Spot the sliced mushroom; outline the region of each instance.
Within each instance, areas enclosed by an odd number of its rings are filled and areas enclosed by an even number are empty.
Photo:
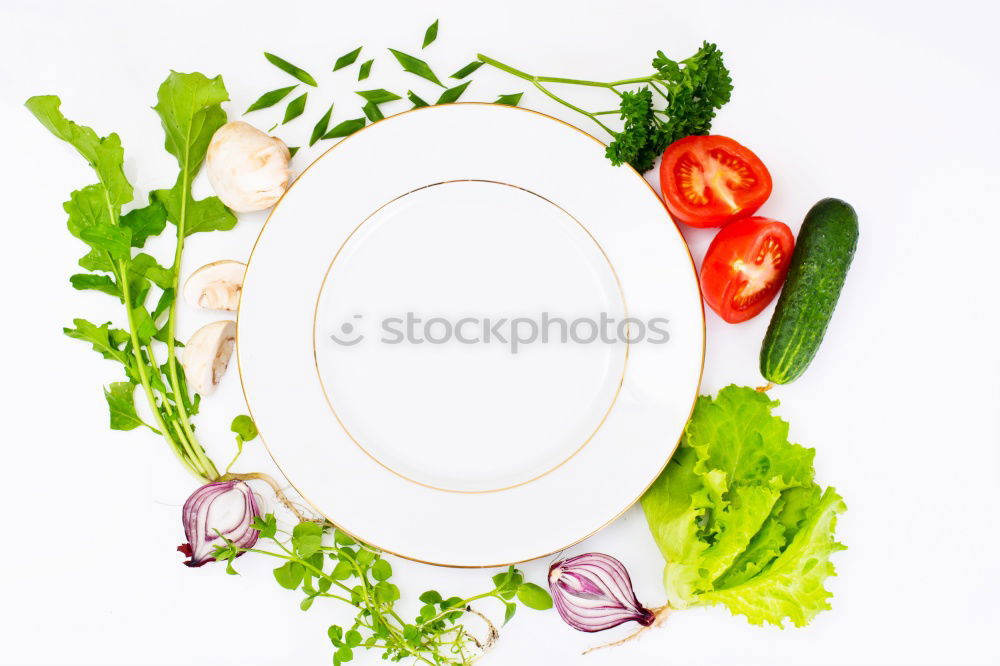
[[[182,362],[189,387],[196,393],[203,395],[209,395],[213,393],[226,370],[235,345],[236,333],[236,323],[230,320],[223,320],[208,324],[197,331],[188,341],[183,352]]]
[[[198,269],[189,277],[184,286],[184,296],[186,301],[193,306],[205,309],[214,310],[237,311],[246,265],[233,260],[222,260],[205,265]]]

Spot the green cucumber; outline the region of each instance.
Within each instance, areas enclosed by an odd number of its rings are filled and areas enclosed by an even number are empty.
[[[828,198],[820,201],[807,213],[796,242],[785,283],[764,339],[760,355],[760,369],[765,379],[776,384],[786,384],[798,378],[812,361],[823,339],[840,294],[857,245],[858,233],[857,214],[850,205],[840,199]]]

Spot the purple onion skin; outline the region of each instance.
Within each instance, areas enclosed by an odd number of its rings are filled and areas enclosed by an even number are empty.
[[[602,553],[588,553],[554,563],[549,569],[549,587],[556,609],[563,620],[573,628],[585,632],[596,632],[612,628],[627,622],[634,621],[645,627],[653,624],[657,617],[654,613],[640,604],[635,595],[628,572],[618,559]]]
[[[240,548],[252,548],[259,536],[259,532],[251,527],[255,518],[263,516],[252,489],[243,481],[227,481],[206,484],[195,491],[186,501],[182,510],[182,522],[187,542],[176,548],[189,558],[184,564],[190,567],[198,567],[215,560],[213,553],[217,545],[223,543],[220,534]],[[219,501],[234,501],[231,492],[238,492],[243,507],[233,512],[231,516],[214,516],[214,524],[210,524],[212,507]]]

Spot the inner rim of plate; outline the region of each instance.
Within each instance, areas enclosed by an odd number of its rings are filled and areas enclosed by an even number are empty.
[[[590,329],[573,323],[608,316],[623,322],[628,316],[619,279],[604,250],[586,228],[563,208],[534,192],[507,183],[470,179],[435,183],[402,194],[379,207],[354,228],[334,254],[317,296],[312,335],[316,370],[327,405],[348,437],[378,464],[408,481],[438,490],[463,493],[496,492],[533,482],[564,464],[586,446],[612,410],[623,382],[628,353],[628,339],[612,342],[564,333]],[[512,328],[498,336],[485,332],[496,320],[531,319],[551,336],[511,348]],[[473,345],[457,341],[457,321],[472,318],[462,328],[463,339],[479,338]]]

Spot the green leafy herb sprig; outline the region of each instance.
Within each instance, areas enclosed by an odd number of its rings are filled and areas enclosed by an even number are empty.
[[[221,105],[229,97],[221,77],[209,78],[202,74],[172,72],[159,88],[154,111],[159,115],[165,134],[165,148],[175,157],[179,168],[175,183],[167,189],[151,191],[148,204],[123,214],[123,208],[134,200],[134,191],[123,171],[124,152],[117,133],[100,138],[94,130],[67,119],[60,110],[60,98],[50,95],[31,97],[25,105],[52,134],[73,146],[93,169],[99,182],[75,191],[64,204],[69,231],[90,248],[78,263],[86,271],[69,277],[74,289],[99,291],[118,299],[124,307],[126,327],[119,328],[78,318],[64,331],[68,336],[91,344],[94,350],[123,367],[125,378],[105,388],[112,430],[130,430],[143,426],[163,437],[185,467],[202,481],[216,480],[220,474],[195,435],[192,419],[199,411],[199,396],[190,394],[176,353],[180,343],[175,336],[179,268],[186,238],[195,233],[234,228],[237,219],[217,197],[194,199],[190,186],[204,159],[213,133],[227,121]],[[175,226],[176,240],[172,265],[165,267],[142,249],[149,238],[163,232],[168,221]],[[140,388],[151,410],[153,423],[147,423],[137,413],[134,396],[136,388]],[[157,353],[166,353],[161,363]]]
[[[434,589],[420,595],[421,606],[417,615],[408,622],[396,607],[401,592],[392,581],[392,566],[379,551],[356,540],[340,530],[314,522],[304,521],[297,524],[290,533],[280,530],[273,513],[255,520],[254,527],[268,546],[243,549],[228,541],[215,552],[216,560],[227,561],[227,571],[234,575],[233,560],[243,552],[251,552],[283,560],[273,573],[277,583],[286,589],[301,591],[304,596],[300,603],[300,610],[308,611],[317,599],[330,599],[348,604],[358,610],[351,626],[330,625],[327,634],[332,644],[334,666],[351,661],[359,650],[380,650],[384,659],[394,662],[409,658],[424,664],[469,664],[496,640],[498,631],[491,621],[470,605],[478,600],[493,599],[504,606],[504,624],[514,616],[519,602],[530,609],[545,610],[553,606],[549,593],[538,585],[524,581],[522,573],[513,567],[494,576],[491,590],[466,598],[446,597]],[[487,631],[485,636],[473,636],[460,621],[467,614],[474,614],[485,622]],[[323,538],[331,532],[333,538]]]
[[[732,90],[732,82],[716,44],[705,42],[696,54],[679,62],[670,59],[660,50],[652,62],[653,74],[608,82],[532,75],[484,55],[477,55],[480,61],[528,81],[547,96],[567,107],[588,117],[613,138],[606,155],[616,166],[627,162],[640,172],[650,170],[656,159],[670,143],[686,136],[708,133],[716,111],[729,101]],[[614,110],[588,111],[568,101],[551,90],[547,84],[562,84],[606,88],[618,96],[619,108]],[[623,122],[623,128],[618,132],[605,123],[602,116],[618,115]],[[625,89],[640,84],[639,89]]]
[[[361,110],[361,115],[331,124],[334,111],[332,104],[313,126],[308,143],[309,147],[323,140],[343,138],[372,123],[385,118],[381,105],[403,99],[404,95],[379,89],[354,91],[365,100]],[[405,96],[414,108],[458,102],[472,82],[467,80],[454,86],[445,85],[426,60],[390,47],[389,52],[402,70],[444,89],[428,102],[412,90],[407,90]],[[264,92],[243,114],[249,113],[272,107],[283,101],[299,84]],[[303,69],[273,54],[265,53],[265,59],[297,80],[311,86],[317,86],[315,78]],[[307,95],[303,94],[287,103],[281,122],[275,124],[269,131],[298,117],[305,111]],[[336,59],[331,71],[343,70],[358,61],[364,47],[360,46]],[[483,65],[483,61],[475,60],[457,70],[449,78],[462,81]],[[425,49],[437,40],[440,22],[436,20],[425,30],[420,49]],[[523,92],[500,95],[493,103],[515,106],[519,103]],[[367,59],[358,68],[357,82],[368,80],[375,59]],[[293,146],[290,150],[293,155],[299,148]]]

